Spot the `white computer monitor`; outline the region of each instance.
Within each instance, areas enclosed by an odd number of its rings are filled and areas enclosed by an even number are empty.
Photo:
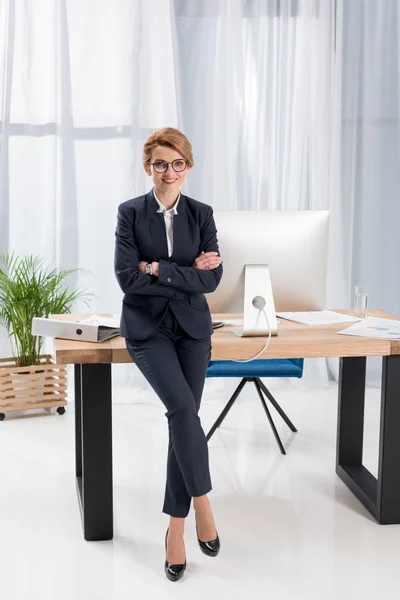
[[[327,262],[329,229],[329,211],[305,211],[215,211],[214,216],[216,224],[220,253],[223,260],[223,276],[216,291],[206,296],[212,313],[242,313],[244,306],[244,265],[249,264],[267,264],[269,268],[276,312],[321,310],[325,307]]]

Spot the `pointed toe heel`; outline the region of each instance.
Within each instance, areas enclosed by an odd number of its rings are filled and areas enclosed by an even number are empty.
[[[197,527],[197,514],[195,518],[196,524],[196,533],[199,546],[202,552],[206,555],[210,557],[215,557],[219,554],[220,548],[220,540],[217,531],[217,538],[211,541],[202,541],[199,539]]]
[[[202,552],[206,555],[210,557],[216,557],[218,554],[220,550],[220,540],[218,534],[215,540],[203,542],[198,537],[198,543]]]
[[[165,574],[168,579],[173,582],[178,581],[182,578],[186,569],[186,561],[182,564],[175,564],[169,563],[166,558],[164,568]],[[165,550],[167,553],[167,543],[168,531],[167,529],[165,540]]]

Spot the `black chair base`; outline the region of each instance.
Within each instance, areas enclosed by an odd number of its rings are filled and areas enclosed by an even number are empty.
[[[267,405],[263,396],[262,391],[288,426],[292,432],[297,432],[297,430],[286,414],[260,379],[256,377],[250,378],[247,377],[242,379],[231,398],[205,438],[209,441],[216,429],[220,426],[242,390],[245,384],[249,382],[254,382],[255,386],[277,442],[282,454],[286,455],[286,452],[284,448]]]

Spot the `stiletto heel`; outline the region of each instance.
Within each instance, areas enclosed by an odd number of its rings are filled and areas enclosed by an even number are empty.
[[[184,572],[186,568],[186,559],[184,564],[173,564],[169,563],[166,558],[165,563],[165,573],[167,577],[170,581],[176,581],[180,580],[183,576]],[[169,528],[168,528],[166,533],[165,542],[165,550],[167,554],[167,540]]]
[[[212,557],[216,557],[220,550],[220,540],[218,534],[215,540],[209,541],[204,542],[199,539],[197,529],[197,516],[196,518],[196,532],[198,543],[202,552],[206,555]]]

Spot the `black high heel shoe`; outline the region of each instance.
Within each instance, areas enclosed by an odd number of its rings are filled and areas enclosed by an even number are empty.
[[[167,577],[170,581],[176,581],[180,580],[183,576],[184,572],[186,568],[186,559],[184,564],[173,564],[169,563],[166,558],[165,563],[165,573]],[[167,540],[169,528],[168,528],[166,533],[165,542],[165,550],[167,554]]]
[[[220,540],[218,534],[215,540],[209,541],[204,542],[199,539],[197,529],[197,516],[196,518],[196,531],[198,543],[202,552],[206,555],[212,557],[216,557],[220,550]]]

